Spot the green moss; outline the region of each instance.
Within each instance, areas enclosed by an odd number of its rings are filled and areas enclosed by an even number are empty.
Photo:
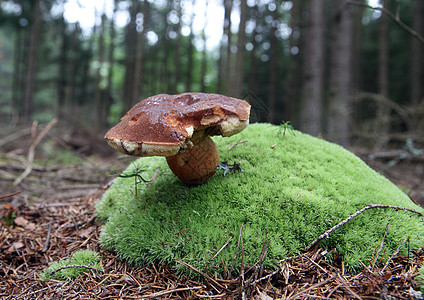
[[[231,265],[237,247],[240,228],[243,223],[244,262],[248,265],[254,264],[259,257],[264,241],[269,239],[269,247],[265,262],[266,267],[274,267],[277,261],[299,252],[326,230],[368,204],[386,204],[403,206],[423,211],[392,183],[371,169],[355,155],[334,144],[297,132],[284,136],[277,134],[279,127],[267,124],[253,124],[239,134],[230,138],[214,137],[220,152],[220,161],[239,162],[243,172],[232,172],[226,175],[217,174],[200,186],[189,187],[178,180],[169,169],[164,158],[140,158],[130,165],[129,169],[139,168],[145,170],[142,174],[144,178],[150,178],[159,166],[159,172],[154,183],[148,186],[139,184],[136,200],[134,178],[118,178],[97,205],[97,215],[105,224],[101,233],[101,242],[105,248],[116,250],[119,256],[136,265],[152,261],[172,264],[182,271],[186,269],[174,262],[180,260],[202,269],[207,265],[219,266],[218,271],[222,271],[221,258],[227,267]],[[360,268],[359,260],[366,263],[384,235],[386,224],[390,223],[385,243],[389,254],[395,250],[405,237],[410,237],[410,248],[418,248],[423,242],[424,222],[414,213],[384,209],[370,209],[340,228],[319,244],[323,247],[336,248],[342,256],[347,267],[352,270]],[[230,237],[234,237],[218,256],[212,258]],[[244,140],[249,140],[227,151],[231,145]]]
[[[82,267],[74,267],[64,268],[68,266],[84,266],[101,270],[99,262],[100,258],[97,252],[89,250],[79,250],[72,255],[70,259],[63,260],[54,262],[40,274],[40,280],[47,280],[51,279],[62,280],[72,280],[76,279],[80,275],[89,272],[89,269]],[[62,267],[63,269],[55,271]]]

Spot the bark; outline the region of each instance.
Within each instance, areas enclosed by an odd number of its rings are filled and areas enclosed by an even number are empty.
[[[67,67],[66,82],[65,97],[63,105],[65,106],[73,104],[75,97],[76,91],[75,87],[77,80],[77,67],[82,63],[78,59],[79,36],[81,32],[79,25],[79,23],[76,23],[71,37],[71,43],[69,51],[68,50]],[[89,61],[82,65],[87,65],[87,72],[88,70],[88,66]],[[86,78],[84,78],[84,84],[86,84]],[[88,75],[84,73],[84,77]]]
[[[194,52],[193,40],[194,38],[193,29],[194,11],[191,16],[190,22],[190,34],[188,39],[187,58],[187,66],[185,82],[185,90],[187,91],[191,91],[192,81],[193,58]],[[195,3],[195,0],[192,0],[192,4],[194,7]]]
[[[40,11],[41,0],[35,0],[33,8],[32,24],[30,34],[29,49],[25,82],[23,104],[23,109],[22,116],[24,122],[29,122],[30,120],[33,108],[33,102],[35,90],[35,78],[37,66],[37,62],[40,39],[41,16]]]
[[[105,121],[104,126],[107,127],[108,123],[107,119],[109,115],[111,106],[113,102],[112,91],[112,85],[113,71],[114,71],[113,67],[115,60],[114,61],[115,43],[116,30],[115,27],[115,18],[117,10],[117,0],[114,0],[114,8],[113,15],[110,22],[110,43],[108,51],[107,59],[108,63],[107,68],[108,68],[107,77],[107,83],[105,91],[105,102],[106,102],[104,106],[106,118]]]
[[[22,93],[23,87],[24,62],[25,54],[24,56],[25,50],[25,35],[23,30],[17,30],[15,36],[14,44],[13,69],[12,93],[11,98],[11,107],[13,110],[13,115],[20,111],[21,105],[21,101],[23,97]]]
[[[217,82],[217,93],[223,93],[225,89],[226,85],[225,83],[226,81],[228,69],[227,65],[229,60],[228,54],[229,44],[229,37],[231,21],[230,17],[231,13],[232,5],[232,1],[228,0],[223,0],[224,12],[223,34],[221,43],[220,48],[220,54],[218,62],[218,68],[217,66],[218,71]]]
[[[181,21],[182,15],[182,4],[180,0],[179,0],[174,1],[174,2],[179,20],[179,21],[176,27],[176,31],[177,35],[175,43],[174,55],[173,64],[174,68],[173,81],[171,87],[171,92],[175,94],[176,93],[178,92],[178,85],[180,81],[181,65],[181,57],[180,53],[181,41],[181,29],[182,19]]]
[[[100,131],[104,122],[106,118],[104,108],[103,106],[104,102],[104,88],[101,84],[102,78],[101,69],[104,64],[104,40],[105,24],[106,18],[105,14],[102,14],[101,19],[101,23],[98,29],[98,40],[97,57],[98,63],[96,72],[95,89],[95,115],[94,113],[95,127],[96,131]]]
[[[147,0],[143,0],[143,7],[142,11],[143,15],[143,21],[142,28],[141,32],[137,33],[137,43],[138,45],[136,49],[135,60],[135,65],[133,83],[133,89],[132,96],[135,102],[139,101],[141,91],[143,84],[144,57],[145,49],[145,39],[146,31],[148,24],[148,20],[149,8]]]
[[[241,98],[242,94],[244,74],[245,45],[246,37],[245,29],[247,14],[247,1],[241,1],[240,6],[240,21],[238,30],[237,41],[237,50],[235,60],[236,58],[233,77],[228,80],[231,83],[228,90],[228,94],[231,96]]]
[[[122,115],[126,113],[131,107],[135,101],[133,97],[134,82],[135,62],[137,43],[136,16],[138,9],[138,0],[132,0],[131,6],[129,10],[130,12],[130,20],[127,26],[125,34],[125,75],[123,91],[122,108]]]
[[[412,116],[412,120],[415,127],[417,127],[419,120],[418,108],[420,103],[424,102],[424,90],[423,86],[424,78],[424,45],[414,38],[412,38],[411,51],[411,96],[411,105],[415,113]],[[424,34],[424,22],[423,18],[424,12],[424,1],[414,1],[414,9],[413,22],[412,29],[418,33],[422,35]]]
[[[269,123],[272,123],[276,121],[275,119],[277,90],[277,80],[278,58],[277,56],[278,52],[278,43],[276,33],[277,29],[278,15],[278,8],[273,11],[272,16],[273,18],[271,27],[270,48],[269,73],[269,96],[268,103],[269,113],[267,118]],[[274,0],[275,5],[278,7],[278,3]]]
[[[204,27],[202,31],[203,46],[202,55],[201,66],[200,83],[201,89],[200,87],[201,92],[205,92],[206,90],[206,83],[205,79],[207,68],[207,49],[206,44],[207,40],[205,31],[207,24],[207,14],[208,4],[208,0],[206,0],[206,6],[204,18],[205,19],[205,23]]]
[[[305,48],[304,59],[303,97],[302,95],[301,118],[301,127],[302,131],[315,136],[322,132],[321,124],[322,118],[323,97],[324,87],[325,52],[325,26],[324,9],[326,0],[309,0],[307,4],[309,13],[309,22],[306,40],[307,45]]]
[[[302,71],[301,62],[301,52],[296,53],[294,49],[300,50],[303,38],[303,33],[301,23],[301,16],[304,9],[304,1],[292,1],[292,8],[290,11],[290,18],[289,25],[292,30],[289,39],[289,54],[290,58],[288,63],[286,79],[284,90],[284,99],[288,99],[285,103],[285,110],[283,113],[283,120],[290,120],[296,124],[298,121],[298,114],[300,94],[299,82],[301,82]],[[296,117],[296,120],[292,119]]]
[[[59,60],[59,66],[58,70],[59,72],[58,76],[57,89],[58,94],[56,111],[56,115],[59,116],[64,106],[66,94],[66,90],[67,80],[66,76],[67,72],[67,66],[68,56],[67,58],[68,50],[68,40],[66,32],[66,22],[62,17],[60,21],[61,43],[61,50]]]
[[[389,94],[388,87],[388,63],[389,59],[388,54],[389,54],[388,43],[388,18],[385,14],[381,14],[379,22],[378,49],[378,93],[387,98]],[[385,103],[379,103],[377,110],[377,121],[379,134],[379,138],[376,143],[374,148],[377,149],[383,147],[387,144],[388,140],[389,128],[389,115],[390,111],[388,107],[383,104]],[[379,0],[384,9],[388,9],[389,4],[389,0]]]
[[[333,41],[331,47],[330,76],[328,119],[328,135],[331,140],[344,146],[348,146],[350,137],[349,126],[349,102],[351,94],[352,66],[352,32],[353,28],[352,15],[352,6],[348,4],[348,0],[334,1],[335,8],[332,25],[333,33]]]
[[[227,34],[227,44],[226,67],[224,80],[225,82],[225,89],[227,92],[229,95],[230,87],[229,81],[230,83],[233,68],[232,67],[232,55],[231,51],[233,35],[231,29],[232,24],[231,20],[231,16],[233,5],[233,0],[224,0],[224,6],[225,10],[224,14],[224,32],[225,34],[225,29],[227,29],[226,36]]]

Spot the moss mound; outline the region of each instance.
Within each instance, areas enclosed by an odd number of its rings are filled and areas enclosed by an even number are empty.
[[[118,178],[97,205],[97,215],[105,224],[101,233],[101,242],[106,248],[115,250],[119,256],[138,266],[146,262],[169,263],[182,271],[186,268],[174,262],[178,259],[203,270],[206,266],[217,266],[218,272],[223,270],[221,258],[228,269],[232,263],[237,249],[239,233],[242,224],[244,263],[252,266],[259,257],[264,241],[270,241],[265,261],[266,266],[272,268],[277,261],[299,252],[325,231],[368,204],[386,204],[406,207],[423,211],[392,183],[371,169],[357,157],[339,146],[296,131],[295,134],[278,134],[278,127],[267,124],[252,124],[240,134],[227,138],[215,137],[220,153],[220,161],[238,162],[244,172],[218,173],[202,185],[190,187],[179,181],[170,171],[164,158],[142,158],[135,161],[124,173],[129,174],[137,168],[145,178],[151,178],[159,166],[159,172],[153,185],[137,184],[137,193],[135,189],[134,178]],[[361,267],[359,260],[365,263],[371,258],[374,250],[381,242],[387,223],[390,224],[385,242],[386,254],[392,254],[406,237],[410,237],[409,247],[413,249],[423,245],[424,222],[417,214],[389,209],[370,209],[332,233],[329,238],[321,241],[320,246],[335,249],[341,254],[347,268],[353,271]],[[217,251],[232,237],[234,237],[216,257]],[[232,144],[247,140],[229,150]],[[240,262],[240,252],[235,265]]]

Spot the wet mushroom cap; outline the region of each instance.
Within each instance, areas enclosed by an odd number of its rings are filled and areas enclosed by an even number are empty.
[[[120,122],[106,133],[105,138],[110,146],[122,153],[137,156],[171,156],[183,152],[193,146],[192,137],[197,131],[211,136],[215,135],[230,136],[243,130],[249,124],[250,105],[245,101],[217,94],[195,93],[185,93],[176,95],[161,94],[150,97],[136,104],[122,117]]]

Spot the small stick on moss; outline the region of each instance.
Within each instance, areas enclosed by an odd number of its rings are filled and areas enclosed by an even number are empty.
[[[232,271],[234,267],[236,258],[237,258],[239,247],[240,249],[240,238],[242,230],[242,229],[244,225],[242,224],[240,228],[240,232],[239,236],[238,243],[236,250],[236,253],[235,253],[231,267],[229,271],[229,277],[231,280],[232,276]]]
[[[158,166],[154,174],[150,180],[151,181],[148,181],[146,185],[148,186],[153,183],[154,183],[155,180],[157,176],[159,171],[159,167]]]
[[[53,275],[58,272],[64,269],[73,268],[83,268],[98,272],[100,270],[97,268],[84,265],[65,265],[67,266],[63,266],[50,272],[50,275]]]
[[[176,292],[176,293],[185,291],[196,290],[206,288],[206,286],[197,286],[193,287],[190,287],[173,289],[169,290],[162,291],[148,295],[142,296],[143,299],[151,299],[160,297]]]
[[[226,247],[231,240],[232,240],[233,236],[230,236],[230,237],[225,243],[212,258],[212,260],[217,256],[218,256],[221,251]]]
[[[389,226],[389,223],[387,223],[384,235],[382,239],[382,241],[378,250],[372,264],[371,269],[373,271],[374,271],[375,265],[378,259],[380,253],[383,247],[388,230]]]
[[[403,242],[399,246],[393,254],[388,260],[383,268],[380,272],[382,274],[384,274],[384,272],[393,258],[398,254],[401,248],[409,239],[409,237],[405,238]]]
[[[403,210],[412,212],[421,215],[419,216],[423,216],[424,215],[420,212],[416,210],[404,207],[388,205],[378,204],[370,204],[356,212],[333,227],[330,229],[326,231],[311,243],[305,250],[306,251],[307,251],[313,248],[319,242],[325,238],[328,238],[330,234],[331,233],[351,220],[361,214],[367,210],[374,208],[389,208],[397,210]]]
[[[230,146],[227,150],[228,151],[229,151],[236,146],[241,144],[244,143],[248,142],[248,140],[243,140],[245,141],[241,141],[234,144]]]

